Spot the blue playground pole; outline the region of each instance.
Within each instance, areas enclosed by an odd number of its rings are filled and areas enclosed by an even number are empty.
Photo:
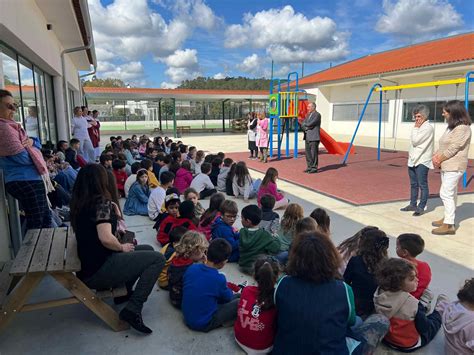
[[[280,117],[278,117],[277,126],[278,145],[278,147],[277,155],[278,161],[281,157],[281,140],[279,139],[281,132],[281,121]]]
[[[296,117],[295,121],[295,125],[294,130],[295,128],[294,137],[294,157],[295,159],[298,158],[298,120]]]
[[[289,131],[290,127],[289,123],[289,119],[285,119],[286,133],[286,157],[289,157],[289,152],[290,146],[289,148],[290,133]]]
[[[474,74],[474,71],[470,71],[466,74],[465,79],[465,107],[468,112],[469,100],[469,83],[472,81],[474,81],[474,78],[469,77],[473,74]],[[463,188],[466,188],[467,186],[467,168],[463,175]]]
[[[348,156],[353,145],[354,140],[360,125],[370,99],[372,94],[376,87],[378,87],[382,88],[382,84],[376,83],[371,88],[367,98],[360,116],[355,130],[350,143],[344,157],[342,164],[345,164],[347,160]],[[381,116],[379,113],[379,132],[380,130]],[[380,153],[380,140],[379,141],[379,155]],[[380,94],[380,98],[382,97]],[[379,137],[380,138],[380,134]]]
[[[381,151],[381,136],[382,118],[382,91],[380,91],[379,100],[379,118],[378,137],[378,145],[377,156],[377,160],[380,161]]]
[[[269,133],[269,157],[272,158],[273,156],[273,117],[274,119],[273,115],[270,115],[269,122],[270,126]]]

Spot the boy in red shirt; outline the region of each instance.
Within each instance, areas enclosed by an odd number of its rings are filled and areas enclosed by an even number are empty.
[[[113,173],[115,177],[118,191],[119,191],[120,197],[125,197],[124,186],[128,176],[125,170],[126,164],[123,160],[118,159],[114,159],[112,163]]]
[[[428,308],[433,298],[433,294],[428,288],[431,278],[431,270],[427,262],[424,262],[415,258],[424,251],[424,241],[420,235],[411,233],[406,233],[401,235],[397,238],[396,251],[398,256],[409,261],[415,265],[417,270],[418,284],[417,289],[410,294],[418,299]]]

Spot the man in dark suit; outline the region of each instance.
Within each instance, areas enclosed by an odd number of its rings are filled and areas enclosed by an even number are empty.
[[[307,169],[303,172],[308,173],[317,173],[318,163],[318,154],[320,138],[321,114],[316,111],[316,103],[309,103],[309,111],[301,125],[304,131],[305,147],[305,153],[306,157]]]

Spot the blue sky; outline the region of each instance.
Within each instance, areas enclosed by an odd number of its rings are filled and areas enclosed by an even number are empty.
[[[454,0],[371,0],[331,1],[207,0],[89,0],[89,5],[98,60],[98,77],[116,77],[133,86],[152,87],[176,87],[183,80],[203,76],[222,78],[227,76],[270,77],[272,59],[274,63],[275,76],[285,76],[288,72],[296,70],[301,74],[301,62],[305,62],[304,71],[306,75],[361,56],[410,44],[474,30],[472,15],[474,11],[474,1]]]

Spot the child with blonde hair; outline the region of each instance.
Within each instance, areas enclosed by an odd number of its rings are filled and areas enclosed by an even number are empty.
[[[168,284],[170,301],[172,305],[178,308],[181,308],[183,293],[183,277],[186,270],[194,263],[206,261],[206,253],[208,246],[207,240],[203,234],[196,231],[189,231],[184,234],[179,242],[175,246],[175,250],[176,254],[171,263],[168,269]]]
[[[298,221],[304,217],[304,211],[301,205],[294,203],[290,203],[285,210],[281,221],[280,228],[278,232],[277,236],[281,243],[280,251],[288,251],[290,245],[294,237],[295,233],[295,228]]]

